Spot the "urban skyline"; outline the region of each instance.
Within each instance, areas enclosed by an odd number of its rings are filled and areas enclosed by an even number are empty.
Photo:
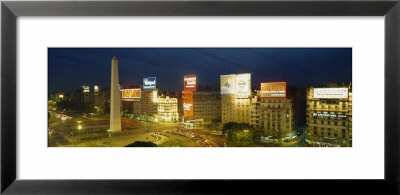
[[[98,85],[107,88],[111,87],[108,81],[111,73],[107,63],[110,56],[117,56],[120,63],[120,83],[125,86],[134,85],[139,85],[144,77],[157,77],[159,85],[163,90],[180,91],[183,85],[181,78],[185,75],[196,74],[199,83],[203,85],[214,85],[219,84],[219,75],[234,73],[252,73],[252,88],[259,89],[258,83],[264,82],[285,81],[290,85],[304,88],[313,84],[325,84],[332,81],[351,81],[352,64],[351,53],[351,48],[49,48],[49,72],[49,93],[64,92],[69,93],[85,85],[91,86]]]

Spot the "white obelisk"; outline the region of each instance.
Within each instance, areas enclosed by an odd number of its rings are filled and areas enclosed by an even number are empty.
[[[110,116],[110,128],[111,132],[116,132],[121,131],[121,120],[120,105],[121,107],[119,88],[118,64],[118,59],[114,56],[112,59],[111,66],[111,95]]]

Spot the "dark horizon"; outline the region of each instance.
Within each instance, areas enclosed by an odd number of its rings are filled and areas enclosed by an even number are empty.
[[[111,59],[115,55],[119,62],[119,80],[124,86],[139,85],[144,77],[157,77],[157,84],[162,90],[177,91],[183,90],[183,75],[197,74],[197,85],[208,85],[212,86],[219,82],[220,75],[242,73],[251,73],[252,88],[259,88],[261,82],[285,81],[290,85],[304,88],[311,84],[319,84],[334,81],[343,81],[348,82],[352,80],[352,48],[346,48],[48,48],[48,86],[49,94],[60,92],[70,93],[84,85],[89,85],[92,89],[94,85],[98,85],[102,88],[110,88],[111,66]]]

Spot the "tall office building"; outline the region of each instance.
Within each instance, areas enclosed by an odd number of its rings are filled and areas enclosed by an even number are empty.
[[[222,123],[234,122],[237,123],[243,123],[250,124],[250,117],[251,103],[250,105],[251,100],[250,97],[244,98],[239,98],[235,95],[225,95],[221,96],[221,107]]]
[[[183,117],[184,121],[186,121],[194,119],[193,101],[193,91],[188,91],[184,90],[183,92],[182,90],[183,113]]]
[[[261,99],[259,95],[252,98],[251,107],[251,120],[250,125],[263,130],[265,135],[280,138],[291,136],[293,136],[296,127],[295,120],[295,113],[294,106],[292,98],[262,98]]]
[[[157,114],[157,105],[158,91],[156,90],[153,90],[149,91],[141,91],[141,97],[136,101],[132,102],[133,110],[133,114],[138,115],[142,115],[153,116]]]
[[[121,131],[121,115],[120,110],[121,106],[121,102],[119,86],[118,65],[118,61],[115,55],[112,59],[111,66],[111,93],[110,114],[110,129],[112,132],[116,132]]]
[[[295,135],[295,116],[294,99],[288,97],[288,92],[286,82],[267,82],[265,83],[261,83],[261,90],[258,90],[256,95],[252,98],[251,109],[251,125],[257,128],[264,130],[264,134],[268,136],[273,136],[277,138],[290,137]]]
[[[216,120],[220,121],[221,119],[221,99],[220,92],[218,91],[197,91],[193,93],[193,118],[196,119],[201,119],[206,122]]]
[[[183,117],[185,121],[191,120],[194,119],[193,98],[193,93],[196,91],[197,87],[197,76],[195,75],[185,75],[184,78],[184,90],[182,91],[183,109]]]
[[[307,105],[307,130],[307,135],[310,144],[314,145],[331,146],[352,146],[352,85],[351,84],[331,82],[328,87],[322,87],[312,86],[308,88],[306,92]]]
[[[250,73],[246,73],[242,74],[220,75],[221,93],[221,108],[222,123],[234,122],[237,123],[245,123],[250,124],[250,117],[251,95],[251,77]]]

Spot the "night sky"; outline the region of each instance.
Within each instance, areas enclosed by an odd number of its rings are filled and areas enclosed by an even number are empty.
[[[115,55],[119,62],[119,79],[123,86],[132,85],[138,85],[144,77],[157,76],[157,86],[161,86],[163,90],[178,91],[183,90],[183,75],[196,74],[198,85],[214,85],[219,82],[220,75],[242,73],[251,73],[252,88],[260,88],[260,82],[287,81],[287,84],[301,87],[305,87],[311,84],[325,84],[330,81],[352,81],[352,48],[346,48],[48,48],[48,81],[49,93],[64,92],[68,93],[85,85],[89,85],[92,90],[94,85],[104,88],[110,87],[111,73],[111,59]]]

